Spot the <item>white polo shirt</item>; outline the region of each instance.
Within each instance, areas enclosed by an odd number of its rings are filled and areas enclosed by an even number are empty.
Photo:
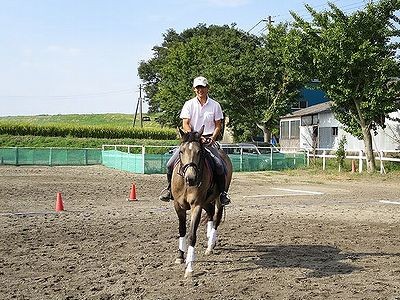
[[[199,131],[204,124],[204,130],[203,135],[208,135],[213,133],[215,129],[215,121],[223,119],[223,113],[220,104],[216,101],[208,97],[206,102],[202,107],[197,97],[195,97],[185,102],[180,115],[181,120],[185,118],[190,119],[190,124],[193,131]]]

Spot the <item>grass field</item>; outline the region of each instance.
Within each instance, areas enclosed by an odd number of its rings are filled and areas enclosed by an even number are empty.
[[[104,144],[142,145],[177,145],[177,140],[142,140],[126,138],[122,139],[107,139],[87,138],[65,137],[22,136],[16,136],[5,134],[0,134],[0,147],[62,147],[85,148],[100,148]],[[129,128],[133,127],[134,116],[129,114],[68,114],[66,115],[47,115],[25,116],[14,116],[0,117],[0,123],[20,123],[36,125],[62,125],[66,124],[70,125],[95,126],[103,126]],[[158,128],[162,128],[155,120],[158,114],[143,114],[143,116],[150,118],[150,121],[143,121],[141,125],[139,115],[136,117],[135,128],[140,128],[142,124],[144,129]]]
[[[25,116],[14,116],[0,117],[0,122],[11,123],[19,122],[23,123],[27,123],[35,125],[50,125],[59,124],[82,125],[105,125],[114,127],[133,127],[134,115],[128,114],[70,114],[62,115],[47,115]],[[160,125],[154,119],[158,116],[155,114],[143,114],[143,116],[150,118],[150,121],[143,121],[143,128],[160,128]],[[135,124],[135,127],[140,127],[140,118],[138,114]]]

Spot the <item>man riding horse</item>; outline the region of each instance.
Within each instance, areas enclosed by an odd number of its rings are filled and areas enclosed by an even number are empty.
[[[204,126],[202,140],[208,155],[212,160],[214,166],[215,178],[220,194],[220,201],[223,206],[229,204],[230,200],[227,193],[226,180],[226,169],[224,163],[219,154],[218,150],[218,146],[215,142],[220,134],[222,126],[223,115],[221,107],[219,103],[208,96],[209,87],[207,79],[201,76],[195,78],[193,82],[193,90],[197,96],[190,100],[186,101],[182,109],[180,116],[182,123],[183,130],[187,132],[198,131]],[[179,151],[177,148],[167,164],[167,173],[168,187],[164,189],[159,197],[161,201],[167,202],[172,200],[171,187],[171,180],[174,165],[179,155]]]

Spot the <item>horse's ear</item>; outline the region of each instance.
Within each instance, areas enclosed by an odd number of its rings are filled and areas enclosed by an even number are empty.
[[[202,125],[202,126],[198,133],[200,137],[203,135],[205,125]]]
[[[180,139],[184,139],[183,138],[185,134],[185,132],[179,127],[177,127],[179,133]]]

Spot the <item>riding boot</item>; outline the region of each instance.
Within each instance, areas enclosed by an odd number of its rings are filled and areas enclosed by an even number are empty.
[[[172,171],[168,169],[167,171],[167,175],[168,187],[163,190],[160,195],[159,198],[161,201],[168,202],[171,200],[173,200],[173,197],[171,191],[171,187]]]
[[[217,181],[216,179],[217,186],[220,192],[220,201],[223,207],[224,206],[230,204],[231,201],[227,193],[227,191],[225,191],[226,182],[225,177],[224,175],[216,175]]]

